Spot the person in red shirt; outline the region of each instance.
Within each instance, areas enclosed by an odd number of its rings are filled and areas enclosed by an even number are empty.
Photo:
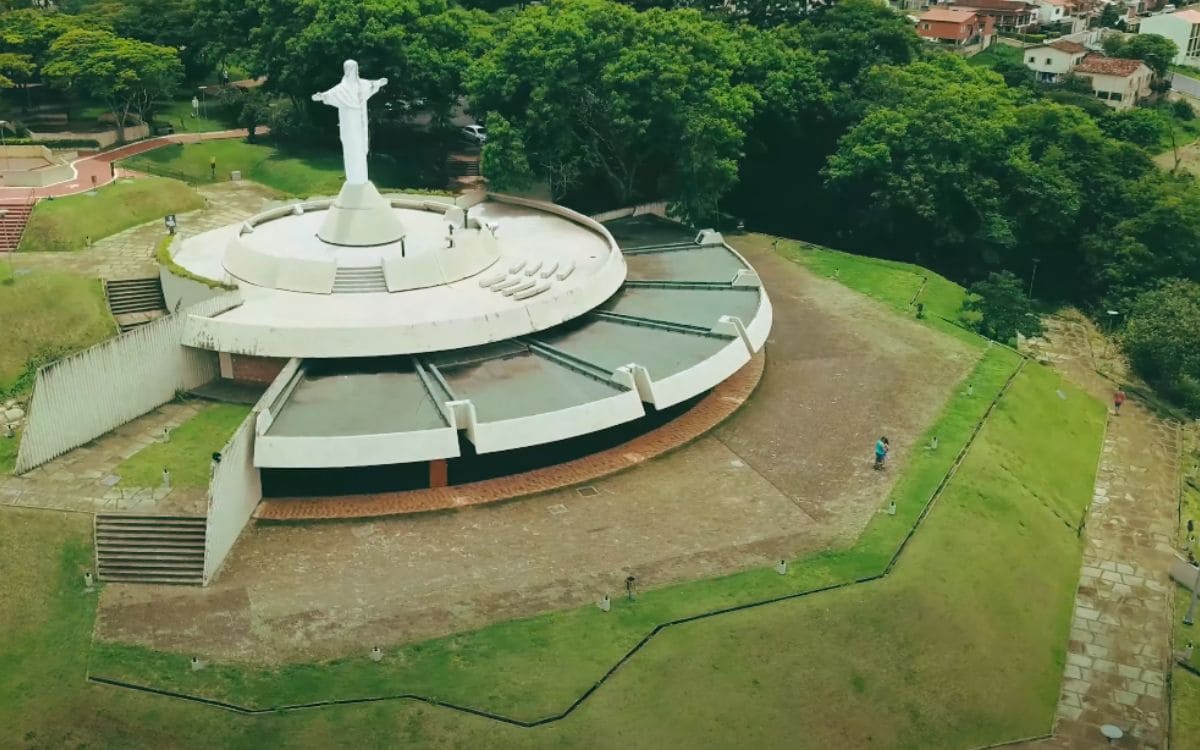
[[[1119,415],[1122,404],[1126,401],[1126,395],[1122,388],[1118,387],[1113,396],[1114,409],[1115,413]]]

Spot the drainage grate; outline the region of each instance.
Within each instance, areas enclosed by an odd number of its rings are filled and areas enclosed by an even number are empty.
[[[577,493],[582,496],[587,497],[595,496],[599,494],[599,491],[593,486],[587,486],[577,487]]]

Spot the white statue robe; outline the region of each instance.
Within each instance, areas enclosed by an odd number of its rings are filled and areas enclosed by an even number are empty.
[[[364,184],[368,182],[367,157],[369,146],[367,110],[366,101],[383,86],[385,79],[376,80],[350,79],[345,76],[338,85],[313,97],[338,109],[340,139],[342,143],[346,184]]]

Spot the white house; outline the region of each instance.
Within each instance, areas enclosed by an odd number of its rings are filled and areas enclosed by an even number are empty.
[[[1038,82],[1052,83],[1057,82],[1082,62],[1087,54],[1087,49],[1081,44],[1064,40],[1058,40],[1048,44],[1024,49],[1024,65],[1036,73]]]
[[[1177,64],[1200,64],[1200,10],[1182,10],[1174,13],[1155,15],[1142,18],[1138,30],[1142,34],[1150,33],[1161,35],[1175,42],[1178,52],[1173,61]]]
[[[1093,54],[1087,56],[1073,71],[1076,75],[1090,77],[1093,91],[1097,97],[1114,109],[1122,110],[1132,108],[1140,100],[1149,96],[1151,92],[1150,86],[1153,73],[1142,61],[1120,58],[1111,58]]]

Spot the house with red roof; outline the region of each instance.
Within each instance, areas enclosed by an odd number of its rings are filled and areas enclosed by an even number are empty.
[[[1115,109],[1122,110],[1131,108],[1151,94],[1152,71],[1140,60],[1107,57],[1096,54],[1090,54],[1072,71],[1076,75],[1089,78],[1095,95],[1109,106]]]
[[[1077,65],[1081,64],[1088,53],[1087,49],[1079,43],[1066,40],[1057,40],[1044,45],[1026,48],[1023,52],[1025,66],[1036,73],[1037,80],[1042,83],[1056,83],[1072,72]]]
[[[953,0],[951,7],[962,9],[972,9],[991,18],[996,29],[1003,31],[1026,32],[1037,26],[1039,21],[1039,9],[1036,3],[1023,0]]]
[[[958,47],[984,49],[990,45],[995,33],[994,23],[992,18],[973,9],[945,8],[933,8],[922,13],[917,17],[916,30],[919,36],[929,41]]]

